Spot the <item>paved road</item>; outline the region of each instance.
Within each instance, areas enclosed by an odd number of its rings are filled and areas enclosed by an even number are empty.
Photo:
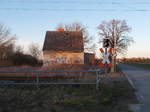
[[[146,70],[141,68],[137,68],[132,66],[121,64],[119,64],[119,66],[122,70],[125,73],[129,75],[127,75],[129,79],[131,84],[133,84],[134,88],[138,89],[137,90],[137,94],[139,99],[140,99],[141,105],[136,105],[134,108],[135,112],[150,112],[150,70]]]

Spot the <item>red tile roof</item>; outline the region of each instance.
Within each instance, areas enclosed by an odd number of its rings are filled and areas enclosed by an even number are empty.
[[[84,51],[83,40],[83,36],[81,31],[47,31],[46,34],[44,43],[43,47],[43,51],[65,51],[78,52],[82,52]]]

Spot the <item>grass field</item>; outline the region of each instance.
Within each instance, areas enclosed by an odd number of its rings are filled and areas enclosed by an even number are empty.
[[[117,70],[119,73],[113,75],[113,77],[106,77],[102,75],[101,80],[100,89],[101,90],[97,91],[95,85],[71,85],[63,86],[65,85],[45,86],[39,86],[38,90],[35,86],[0,86],[0,112],[101,112],[131,112],[129,108],[128,109],[128,104],[132,104],[137,103],[137,101],[134,93],[135,91],[130,85],[127,80],[125,76],[121,72],[120,70]],[[68,76],[76,76],[72,78],[79,78],[83,79],[80,81],[95,81],[95,74],[91,73],[82,74],[72,73],[71,74],[65,73],[63,76],[62,80],[66,82],[66,79],[68,82],[68,78],[71,82],[74,80],[69,79]],[[85,66],[81,66],[71,65],[71,67],[67,65],[63,65],[65,66],[60,66],[48,68],[37,68],[35,69],[46,70],[67,70],[71,68],[71,70],[88,70],[89,68]],[[24,70],[28,70],[33,68],[27,67],[20,67],[19,70],[23,69]],[[17,67],[15,68],[10,67],[9,69],[7,68],[2,68],[5,70],[11,70],[18,69]],[[58,74],[56,75],[54,76],[58,76]]]
[[[126,64],[137,67],[146,69],[150,70],[150,63],[146,63],[134,62],[126,62],[128,63],[124,63]]]
[[[53,112],[97,112],[101,111],[104,112],[130,112],[129,107],[128,109],[128,104],[135,103],[136,103],[136,99],[134,93],[135,90],[130,86],[128,82],[124,76],[120,77],[122,78],[114,78],[114,76],[110,83],[108,80],[101,80],[101,87],[100,91],[96,91],[95,86],[96,85],[84,85],[76,86],[78,85],[70,86],[72,85],[66,86],[42,86],[37,89],[35,86],[0,86],[0,112]]]

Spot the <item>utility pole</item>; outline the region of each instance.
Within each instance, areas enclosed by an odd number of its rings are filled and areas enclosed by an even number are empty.
[[[105,62],[105,75],[107,75],[107,64]],[[106,56],[107,54],[107,47],[105,47],[105,52],[104,52]]]

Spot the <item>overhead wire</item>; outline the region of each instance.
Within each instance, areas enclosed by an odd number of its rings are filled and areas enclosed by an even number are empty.
[[[34,8],[36,9],[32,8],[0,8],[0,11],[4,10],[11,11],[69,11],[67,12],[74,11],[84,11],[82,12],[87,11],[100,11],[113,12],[113,11],[120,12],[120,11],[127,12],[150,12],[150,9],[94,9],[90,8],[92,9],[88,8],[82,8],[84,9],[80,8],[76,9],[70,8],[54,9],[42,8]]]
[[[54,0],[1,0],[1,2],[6,3],[36,3],[34,4],[38,3],[36,4],[41,3],[50,3],[54,4],[52,3],[57,4],[55,3],[59,4],[57,3],[64,4],[68,3],[66,4],[70,3],[68,4],[76,3],[83,4],[81,3],[88,4],[92,4],[90,3],[97,4],[115,4],[113,5],[118,4],[132,4],[136,5],[134,4],[142,5],[146,5],[150,4],[150,2],[127,2],[123,1],[125,2],[119,1],[110,1],[108,2],[104,1],[106,2],[102,1],[86,1],[88,0],[84,1],[75,1],[77,0],[72,1],[68,0],[70,1],[66,1]]]
[[[102,2],[86,1],[60,1],[54,0],[56,1],[52,0],[53,1],[47,0],[1,0],[0,3],[5,3],[3,2],[12,3],[18,3],[25,4],[23,3],[34,4],[38,4],[45,3],[56,4],[57,6],[58,2],[60,4],[76,4],[74,3],[83,4],[89,4],[93,3],[91,4],[103,5],[122,6],[126,9],[112,8],[102,8],[104,7],[98,8],[32,8],[24,7],[26,8],[20,7],[2,7],[1,6],[0,11],[41,11],[45,12],[54,11],[69,11],[67,12],[74,11],[79,11],[84,12],[91,11],[98,12],[96,11],[112,12],[121,12],[119,11],[128,12],[150,12],[150,9],[145,7],[143,8],[136,7],[140,5],[144,6],[146,5],[150,6],[150,2],[125,2],[117,1],[113,2],[109,1],[111,2],[107,2],[101,1]]]

